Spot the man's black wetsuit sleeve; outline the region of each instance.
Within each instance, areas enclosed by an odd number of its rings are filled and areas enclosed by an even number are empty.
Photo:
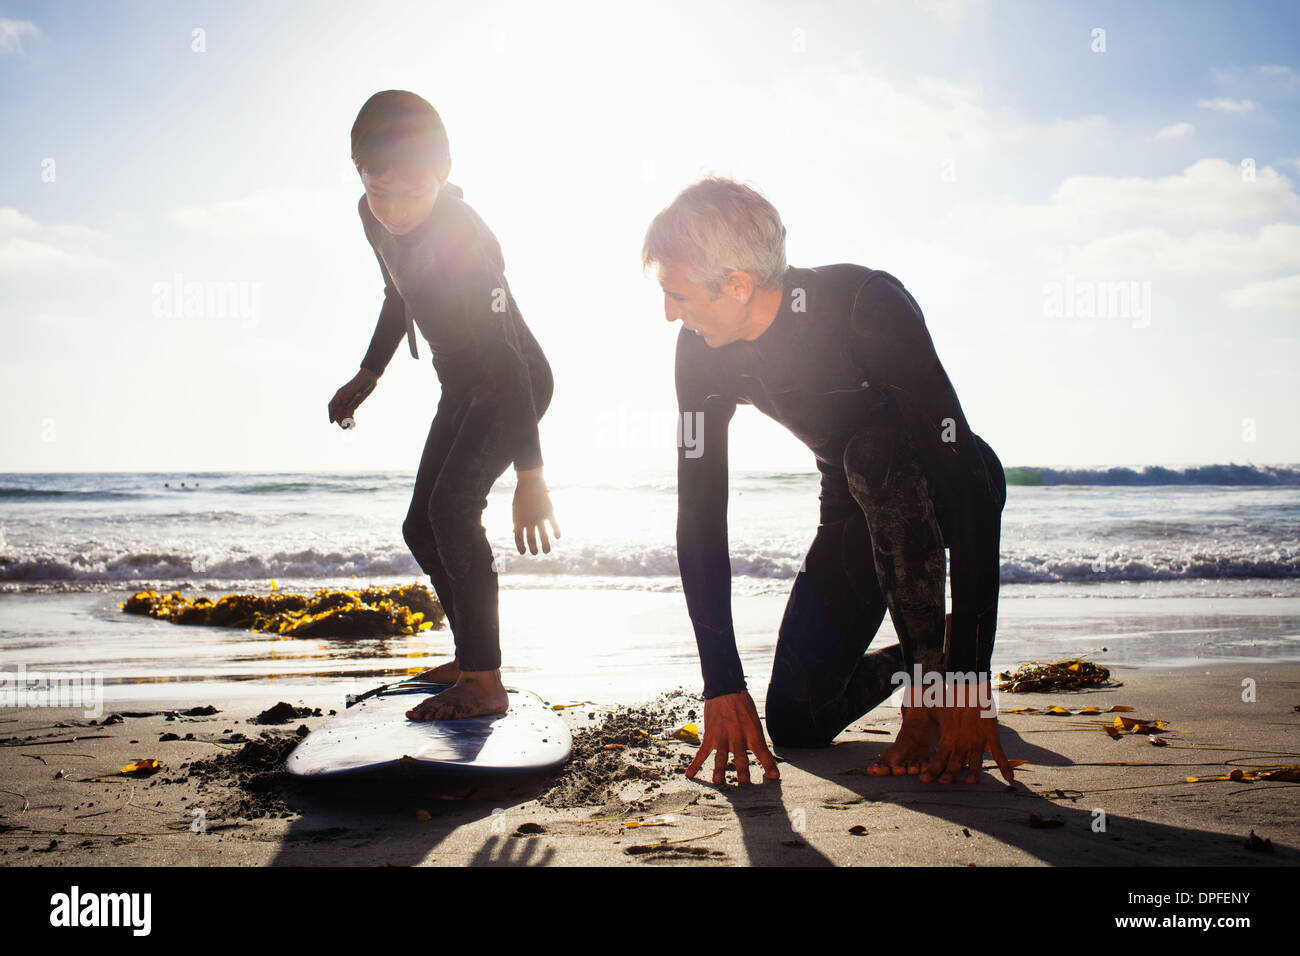
[[[406,332],[406,307],[377,251],[372,245],[383,277],[385,297],[374,333],[361,366],[381,376]],[[363,228],[366,216],[362,212]],[[367,201],[362,197],[361,202]]]
[[[683,589],[699,652],[706,699],[747,689],[736,645],[731,609],[727,516],[728,494],[728,427],[736,407],[735,399],[721,393],[722,387],[709,373],[708,348],[703,339],[684,329],[678,337],[675,372],[679,410],[677,554]]]

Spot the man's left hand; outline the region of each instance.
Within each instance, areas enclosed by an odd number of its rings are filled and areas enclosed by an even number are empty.
[[[965,766],[964,783],[975,783],[982,769],[985,751],[991,753],[1004,779],[1010,783],[1014,777],[1012,767],[1001,746],[995,709],[976,703],[965,702],[960,705],[944,706],[936,709],[940,727],[939,743],[934,755],[922,771],[919,779],[927,784],[937,779],[940,784],[952,784]],[[991,695],[986,692],[978,695],[982,700],[991,701]]]

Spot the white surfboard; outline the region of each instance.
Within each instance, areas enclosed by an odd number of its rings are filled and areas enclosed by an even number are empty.
[[[448,688],[451,684],[405,681],[381,687],[349,702],[348,708],[308,735],[292,752],[286,764],[287,772],[301,777],[320,778],[350,774],[413,771],[489,774],[541,772],[557,768],[568,760],[572,750],[571,732],[560,717],[532,693],[508,687],[509,707],[507,714],[458,720],[410,721],[404,714],[419,702]]]

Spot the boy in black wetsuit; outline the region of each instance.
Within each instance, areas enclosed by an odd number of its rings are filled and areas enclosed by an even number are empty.
[[[713,781],[721,784],[730,753],[742,782],[749,781],[748,752],[753,752],[771,779],[779,776],[742,673],[731,617],[727,517],[727,429],[737,404],[750,404],[788,428],[813,451],[821,477],[819,529],[795,582],[780,629],[766,705],[767,730],[778,746],[825,746],[846,726],[892,694],[899,674],[966,675],[982,690],[963,701],[924,698],[921,685],[908,688],[897,742],[870,769],[871,774],[920,774],[923,780],[975,782],[987,748],[1009,781],[1013,773],[1001,748],[988,696],[998,589],[1000,515],[1005,499],[1005,479],[996,455],[969,427],[913,298],[892,275],[847,263],[803,270],[785,264],[785,230],[775,209],[755,191],[729,180],[707,179],[684,190],[653,222],[645,239],[642,262],[658,264],[667,321],[683,320],[676,351],[676,382],[683,432],[694,440],[678,444],[678,560],[705,681],[705,738],[686,776],[694,776],[710,753],[715,753]],[[888,606],[900,645],[866,652]],[[945,637],[945,546],[952,552],[952,627]]]
[[[504,261],[496,237],[447,178],[451,160],[446,132],[433,106],[407,91],[381,91],[362,106],[352,130],[352,155],[366,192],[357,205],[365,233],[377,257],[385,285],[385,299],[371,343],[357,375],[337,392],[329,406],[330,421],[342,424],[373,389],[404,335],[413,357],[417,357],[416,327],[427,341],[442,392],[420,462],[403,535],[417,561],[431,579],[455,639],[456,659],[420,676],[454,685],[407,712],[410,720],[451,719],[506,712],[509,700],[501,680],[496,568],[480,519],[491,487],[513,461],[517,479],[513,510],[516,548],[550,551],[546,522],[557,539],[560,535],[543,477],[538,423],[553,396],[550,364],[524,322],[504,277]]]

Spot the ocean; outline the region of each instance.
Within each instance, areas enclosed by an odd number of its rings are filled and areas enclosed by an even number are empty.
[[[211,472],[0,474],[0,663],[4,668],[77,667],[103,672],[107,695],[120,699],[192,699],[210,685],[287,694],[325,687],[338,695],[449,657],[451,636],[444,630],[401,639],[303,641],[166,624],[123,614],[116,604],[142,589],[205,593],[298,591],[424,580],[401,537],[414,473],[337,472],[324,474]],[[1180,469],[1008,469],[1008,500],[1003,515],[1000,623],[995,666],[1068,653],[1126,664],[1191,664],[1207,659],[1294,660],[1300,649],[1300,468],[1216,466]],[[552,484],[551,492],[562,534],[550,555],[517,555],[510,526],[511,480],[494,488],[484,520],[501,570],[502,643],[507,676],[557,697],[623,699],[679,685],[698,690],[698,666],[674,557],[675,478],[667,472],[624,483]],[[810,473],[733,473],[729,518],[737,641],[755,692],[761,692],[785,598],[817,526],[817,475]],[[876,642],[895,639],[887,617]]]

